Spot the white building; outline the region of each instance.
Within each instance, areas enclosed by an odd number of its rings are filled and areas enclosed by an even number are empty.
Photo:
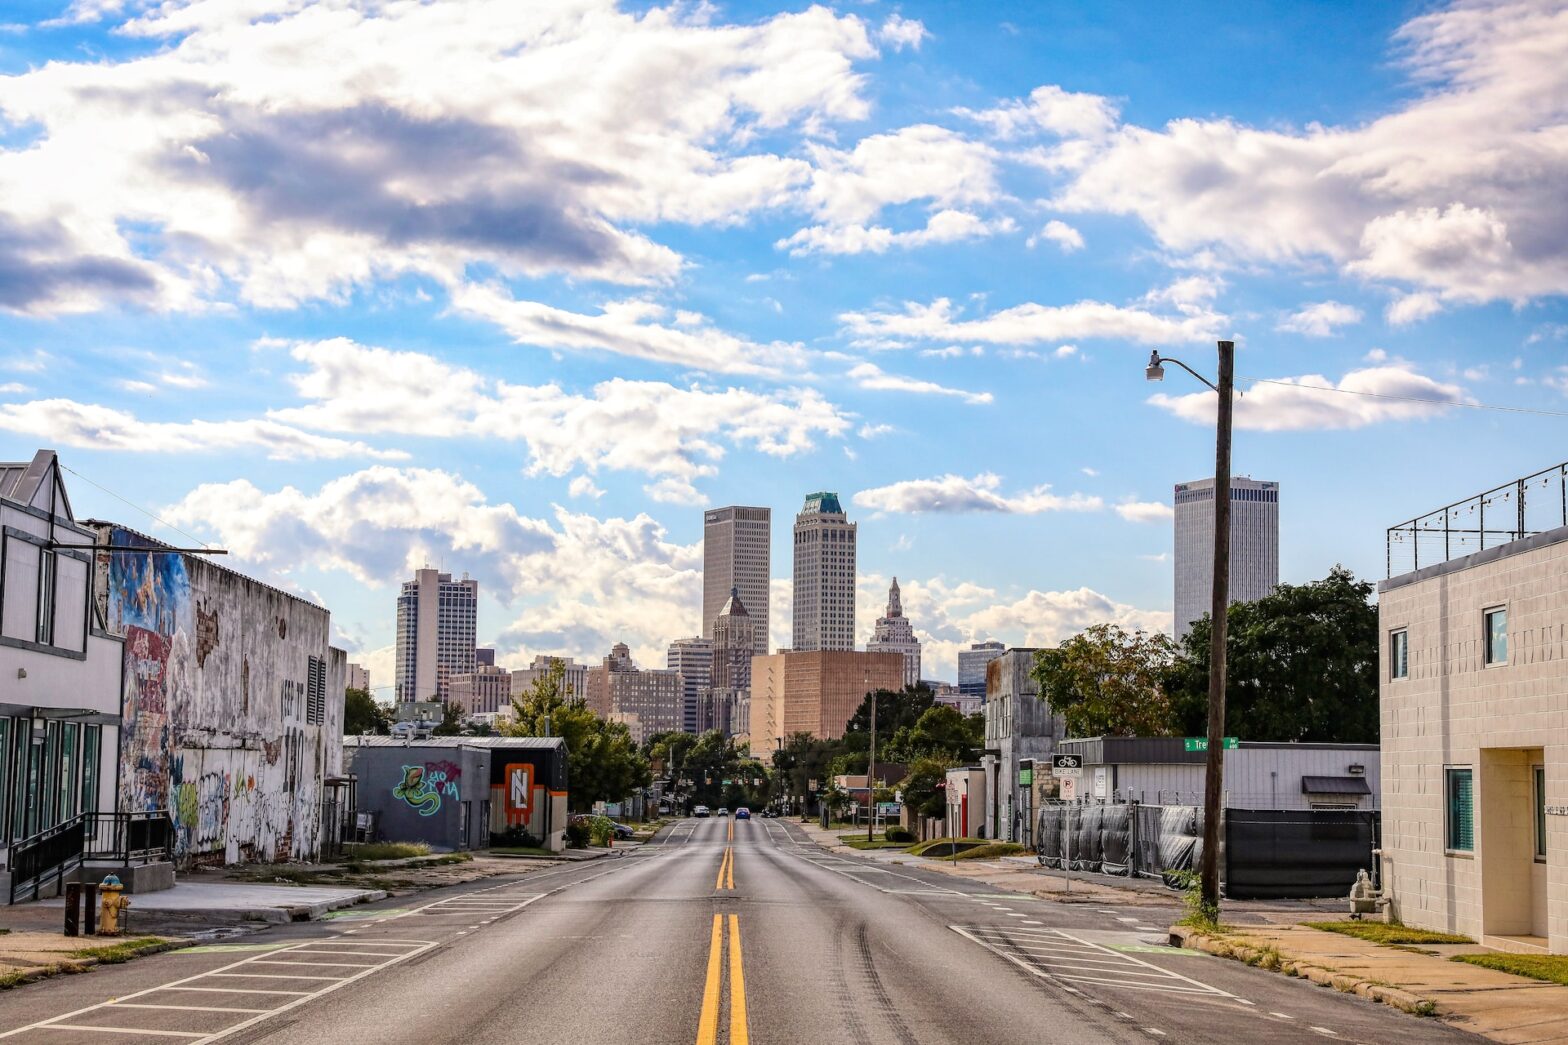
[[[970,650],[961,650],[958,655],[958,690],[961,696],[984,702],[986,695],[987,665],[1005,653],[1006,647],[1002,642],[986,641],[970,645]]]
[[[919,684],[921,668],[921,646],[914,634],[911,622],[903,616],[900,591],[895,576],[890,587],[886,614],[875,622],[873,635],[866,647],[868,652],[897,652],[905,658],[904,684],[907,688]]]
[[[764,655],[768,652],[771,569],[771,508],[733,506],[708,510],[704,519],[704,547],[702,636],[714,638],[713,624],[734,589],[738,590],[741,600],[748,606],[754,623],[754,653]]]
[[[559,663],[563,671],[563,695],[570,699],[586,700],[588,665],[577,663],[573,658],[536,654],[529,668],[515,669],[511,672],[512,679],[511,692],[514,696],[523,696],[531,690],[536,679],[546,676],[554,663]]]
[[[397,603],[396,664],[395,695],[398,701],[447,701],[450,676],[475,671],[478,582],[466,576],[455,582],[450,574],[421,568],[412,581],[403,583]]]
[[[349,663],[347,667],[347,688],[363,690],[369,692],[371,688],[370,675],[367,668],[357,663]]]
[[[844,651],[855,649],[856,553],[857,524],[848,522],[836,493],[821,492],[808,495],[801,513],[797,515],[793,533],[793,652]]]
[[[1229,592],[1232,603],[1253,601],[1269,594],[1279,584],[1279,484],[1234,476],[1231,481],[1231,523]],[[1211,612],[1214,544],[1214,479],[1208,478],[1174,486],[1174,626],[1178,640],[1190,632],[1191,624]]]
[[[700,724],[700,705],[703,692],[710,684],[716,644],[710,638],[694,637],[673,641],[667,649],[666,668],[681,675],[680,729],[688,733],[702,732]]]
[[[701,691],[696,732],[703,732],[716,729],[728,736],[749,730],[748,720],[752,662],[754,657],[754,623],[739,595],[738,589],[732,589],[731,594],[712,624],[714,637],[709,682]]]
[[[1568,954],[1568,613],[1568,519],[1563,510],[1563,468],[1555,468],[1389,530],[1390,559],[1420,540],[1420,568],[1385,579],[1379,590],[1384,880],[1394,915],[1409,925],[1467,935],[1486,945],[1515,952]]]

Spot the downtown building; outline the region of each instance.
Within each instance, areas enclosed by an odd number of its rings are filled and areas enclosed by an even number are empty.
[[[520,697],[526,695],[532,688],[536,680],[547,676],[555,664],[559,664],[563,672],[561,696],[567,700],[586,700],[589,665],[577,663],[574,658],[546,655],[536,655],[528,668],[511,670],[511,693]]]
[[[793,652],[850,651],[855,649],[856,559],[857,524],[848,522],[836,492],[819,492],[808,495],[802,511],[796,517],[793,533]]]
[[[640,745],[657,733],[681,730],[681,675],[676,671],[637,668],[625,643],[617,643],[600,665],[587,669],[586,700],[588,707],[602,718],[627,725],[634,742]]]
[[[1231,520],[1229,593],[1231,602],[1250,602],[1267,595],[1279,584],[1279,484],[1234,476],[1231,481]],[[1177,484],[1174,489],[1174,629],[1178,641],[1187,636],[1192,624],[1211,612],[1214,544],[1214,479]]]
[[[751,669],[755,654],[754,635],[755,623],[741,600],[738,589],[732,589],[731,595],[714,621],[714,632],[708,684],[700,691],[696,732],[717,730],[727,736],[747,732],[751,684]]]
[[[1003,643],[994,640],[971,644],[970,650],[961,650],[958,655],[958,692],[964,698],[978,701],[983,704],[987,695],[987,665],[1004,654],[1007,650]]]
[[[703,692],[709,685],[714,661],[715,643],[711,638],[694,637],[672,641],[667,651],[666,669],[680,673],[681,679],[680,730],[694,734],[705,731],[700,722],[700,704]]]
[[[395,698],[399,703],[448,701],[450,677],[475,671],[478,582],[465,576],[456,582],[451,575],[432,569],[417,570],[414,579],[403,584],[397,602]]]
[[[751,692],[746,711],[747,725],[744,735],[754,756],[766,758],[787,736],[804,732],[822,740],[843,737],[849,720],[870,693],[878,690],[897,691],[903,688],[905,673],[904,657],[899,653],[843,651],[784,652],[751,660]]]
[[[454,675],[449,678],[448,701],[469,716],[485,714],[510,713],[513,678],[511,673],[492,664],[477,664],[475,671]]]
[[[868,652],[888,652],[900,654],[904,659],[904,687],[913,687],[919,684],[921,668],[921,646],[914,634],[911,622],[903,616],[900,590],[895,576],[890,586],[886,615],[876,620],[873,635],[866,647]]]
[[[714,623],[735,590],[747,608],[754,626],[753,649],[758,656],[768,653],[771,570],[771,508],[731,506],[705,511],[704,523],[702,637],[714,639]]]

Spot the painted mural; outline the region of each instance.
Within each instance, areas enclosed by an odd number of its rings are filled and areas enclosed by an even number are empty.
[[[176,829],[176,856],[181,864],[312,858],[319,842],[323,776],[340,772],[344,654],[329,648],[330,620],[326,610],[193,556],[119,551],[99,553],[98,594],[111,630],[126,636],[120,804],[126,810],[169,810]],[[326,660],[324,699],[313,704],[306,697],[312,659]],[[151,545],[134,531],[104,527],[103,535],[114,545]]]
[[[460,787],[461,769],[455,763],[443,760],[416,765],[403,765],[401,780],[392,790],[392,794],[424,816],[434,815],[440,811],[444,798],[460,802]]]

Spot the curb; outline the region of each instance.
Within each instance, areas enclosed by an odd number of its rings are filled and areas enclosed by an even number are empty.
[[[106,963],[104,959],[94,957],[80,958],[67,958],[53,964],[42,966],[15,974],[17,978],[7,983],[0,984],[0,990],[10,990],[59,975],[71,975],[85,973],[102,964],[125,964],[140,958],[196,945],[199,941],[191,939],[166,939],[159,943],[150,945],[123,959]],[[113,940],[113,937],[101,937],[96,939]]]
[[[1214,956],[1236,960],[1255,967],[1271,969],[1346,993],[1351,993],[1401,1010],[1414,1016],[1429,1017],[1444,1015],[1437,1002],[1401,988],[1364,979],[1305,961],[1281,958],[1275,950],[1271,956],[1261,949],[1223,937],[1211,935],[1187,926],[1173,926],[1168,934],[1171,945],[1200,951]]]

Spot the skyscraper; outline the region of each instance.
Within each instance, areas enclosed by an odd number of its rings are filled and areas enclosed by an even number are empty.
[[[1231,515],[1229,595],[1232,602],[1252,601],[1268,594],[1279,582],[1278,551],[1278,484],[1234,476],[1231,481]],[[1214,537],[1214,479],[1208,478],[1174,486],[1174,627],[1178,640],[1190,632],[1191,624],[1211,611]]]
[[[732,506],[708,510],[705,514],[703,589],[702,636],[713,639],[713,624],[729,597],[732,588],[737,589],[754,625],[753,649],[759,656],[768,652],[771,561],[771,508]]]
[[[903,616],[900,590],[895,576],[890,587],[886,615],[876,621],[873,635],[866,648],[868,652],[897,652],[904,656],[904,685],[909,688],[917,685],[920,679],[921,661],[921,647],[913,632],[911,622]]]
[[[848,522],[836,493],[820,492],[807,496],[802,512],[796,516],[793,534],[793,650],[798,652],[854,650],[857,524]]]
[[[477,618],[478,582],[465,576],[459,581],[453,581],[451,575],[432,569],[417,570],[413,581],[403,583],[397,603],[396,665],[395,692],[397,701],[444,701],[448,699],[448,680],[451,675],[473,673],[476,664],[475,637]]]
[[[958,690],[963,697],[978,698],[983,702],[986,695],[986,666],[993,660],[1003,655],[1007,649],[1003,643],[995,641],[972,644],[969,650],[960,651],[958,655]]]
[[[751,664],[754,657],[754,623],[739,596],[738,589],[732,589],[731,594],[715,620],[710,680],[701,693],[697,732],[717,729],[728,735],[743,730],[740,709],[748,705],[751,683]]]
[[[702,732],[699,720],[699,704],[703,691],[709,686],[714,660],[716,643],[710,638],[694,637],[672,641],[667,650],[667,669],[679,673],[682,681],[681,686],[680,729],[688,733]]]

